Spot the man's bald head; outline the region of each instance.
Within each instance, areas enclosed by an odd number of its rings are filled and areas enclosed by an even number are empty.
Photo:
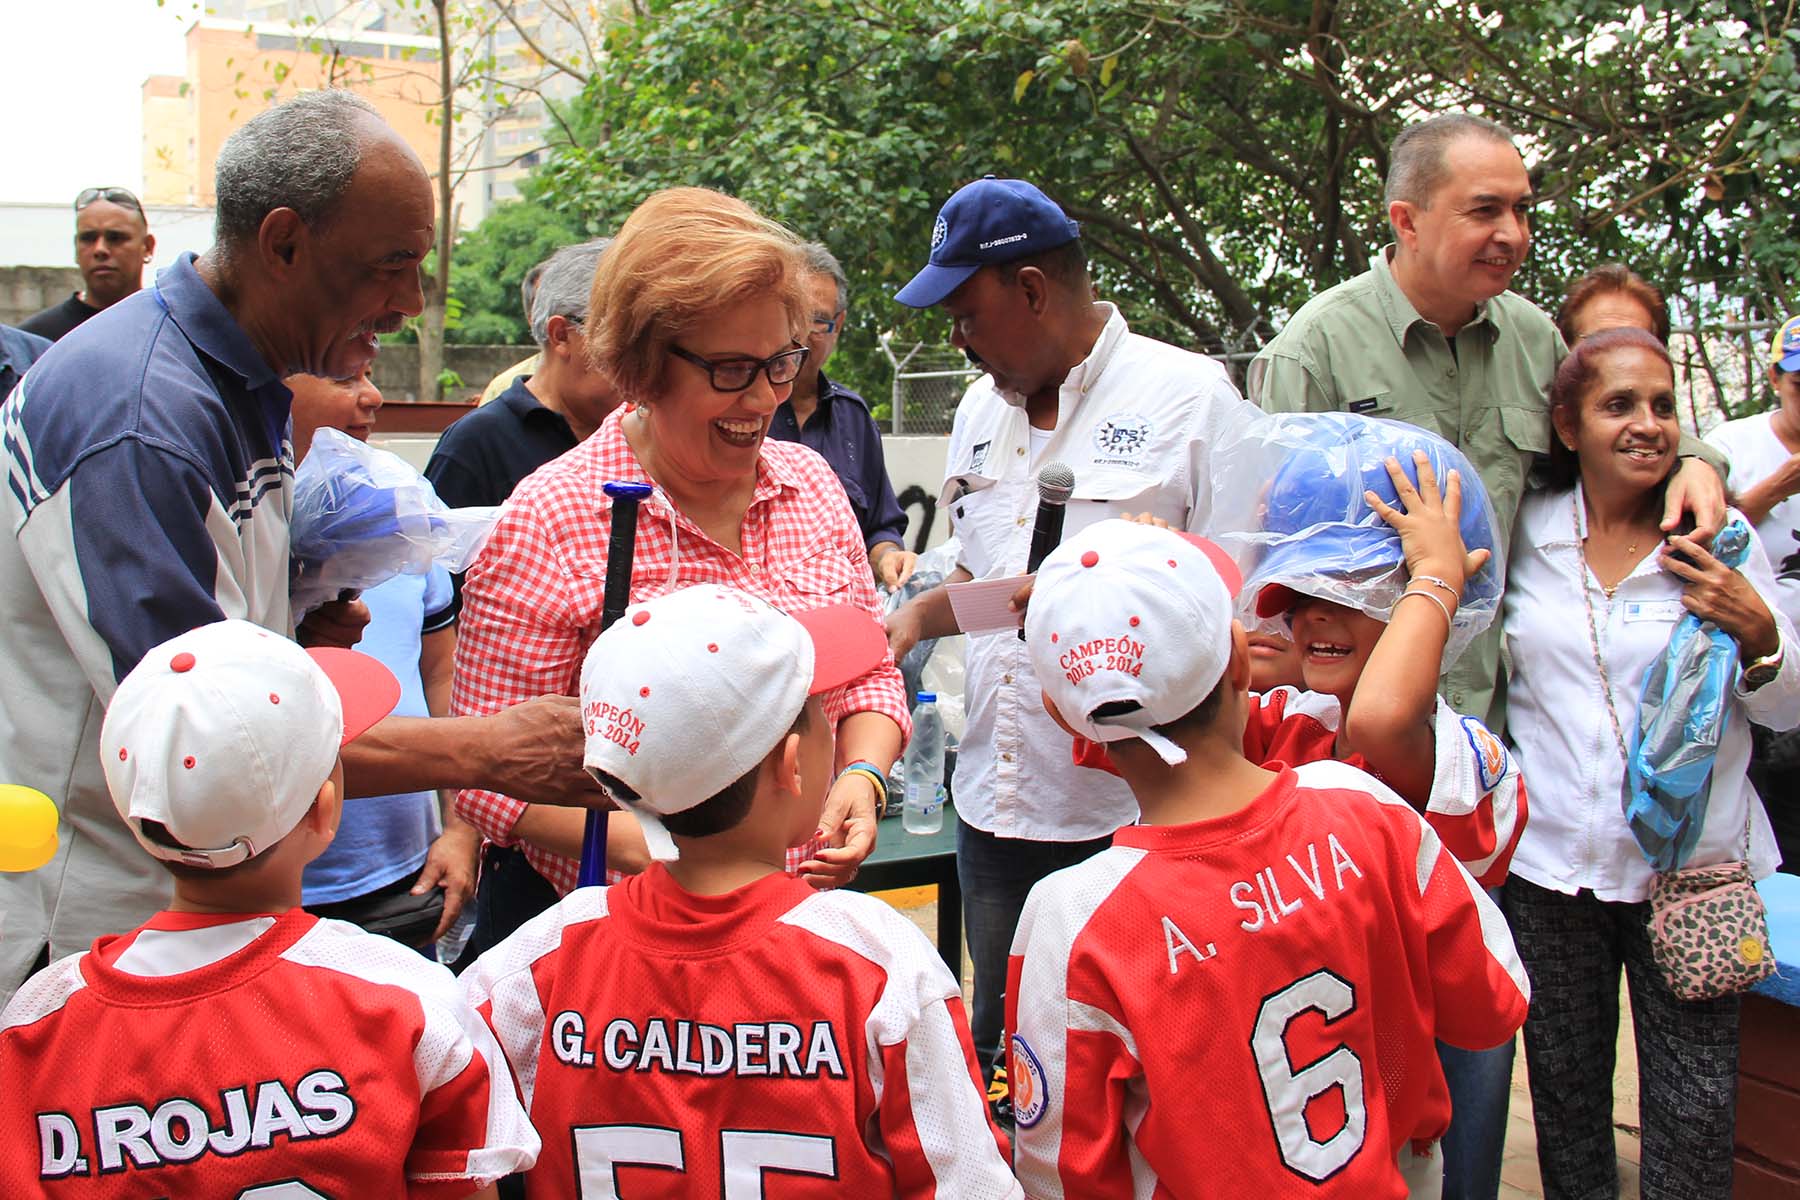
[[[414,154],[367,101],[345,90],[303,93],[259,114],[230,135],[217,157],[215,177],[216,204],[215,241],[228,256],[254,242],[265,218],[276,209],[292,209],[308,227],[318,228],[329,220],[366,159],[399,155],[424,175]]]

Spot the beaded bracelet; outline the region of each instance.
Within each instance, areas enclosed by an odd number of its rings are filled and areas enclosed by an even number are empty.
[[[1403,591],[1396,604],[1408,597],[1415,596],[1427,599],[1439,608],[1443,614],[1450,628],[1454,629],[1454,621],[1450,610],[1445,603],[1430,591],[1409,589]]]
[[[889,803],[889,795],[886,777],[873,763],[866,761],[856,761],[845,766],[837,775],[837,781],[852,773],[864,775],[872,782],[876,790],[876,814],[879,819],[887,814]]]

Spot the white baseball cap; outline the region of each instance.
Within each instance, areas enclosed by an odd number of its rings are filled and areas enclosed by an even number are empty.
[[[300,822],[334,768],[341,748],[392,711],[400,696],[400,683],[379,661],[355,651],[323,648],[310,650],[249,622],[233,619],[198,627],[152,648],[120,684],[102,722],[100,752],[113,802],[143,847],[158,859],[218,869],[248,860],[281,840]],[[186,850],[145,837],[142,821],[159,821]]]
[[[858,679],[883,662],[888,648],[882,627],[867,611],[843,604],[787,615],[745,592],[704,584],[631,606],[589,649],[582,668],[580,692],[587,770],[611,775],[636,793],[637,800],[613,797],[641,822],[652,857],[668,862],[679,856],[659,817],[696,807],[757,766],[790,730],[808,698]]]
[[[1094,742],[1113,742],[1136,736],[1149,744],[1169,764],[1185,762],[1185,751],[1152,728],[1185,716],[1210,694],[1223,676],[1231,654],[1234,595],[1242,583],[1238,567],[1220,547],[1194,535],[1116,519],[1095,523],[1065,541],[1043,561],[1037,573],[1025,623],[1027,645],[1037,680],[1070,726]],[[1094,717],[1096,709],[1118,703],[1136,705],[1127,712]]]

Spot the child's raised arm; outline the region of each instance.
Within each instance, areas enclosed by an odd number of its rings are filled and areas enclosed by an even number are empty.
[[[1343,722],[1343,751],[1360,753],[1371,769],[1419,811],[1426,809],[1434,777],[1435,755],[1434,714],[1443,653],[1466,579],[1476,573],[1490,557],[1488,550],[1467,551],[1460,532],[1461,483],[1458,471],[1450,471],[1441,492],[1428,455],[1417,450],[1413,457],[1420,484],[1416,489],[1398,461],[1391,457],[1385,462],[1403,509],[1390,506],[1371,490],[1364,493],[1366,502],[1399,533],[1410,580],[1361,675]]]

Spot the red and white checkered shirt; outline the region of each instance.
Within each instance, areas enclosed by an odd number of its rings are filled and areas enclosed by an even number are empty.
[[[651,481],[623,436],[621,407],[581,445],[540,468],[517,486],[484,550],[465,575],[451,708],[457,715],[485,715],[541,694],[578,695],[580,668],[587,649],[598,635],[603,604],[611,503],[601,490],[605,481]],[[835,603],[855,603],[878,617],[881,611],[860,530],[841,484],[822,456],[800,444],[765,441],[759,457],[756,485],[741,527],[742,556],[722,547],[673,506],[660,490],[640,504],[631,587],[633,603],[700,583],[726,585],[757,596],[785,611],[801,611]],[[886,714],[909,736],[911,728],[902,678],[891,657],[863,678],[821,698],[832,723],[861,710]],[[493,842],[509,846],[526,801],[482,790],[464,790],[458,798],[458,812]],[[532,865],[564,894],[576,886],[577,862],[525,844],[522,849]],[[813,849],[789,851],[790,871]]]

